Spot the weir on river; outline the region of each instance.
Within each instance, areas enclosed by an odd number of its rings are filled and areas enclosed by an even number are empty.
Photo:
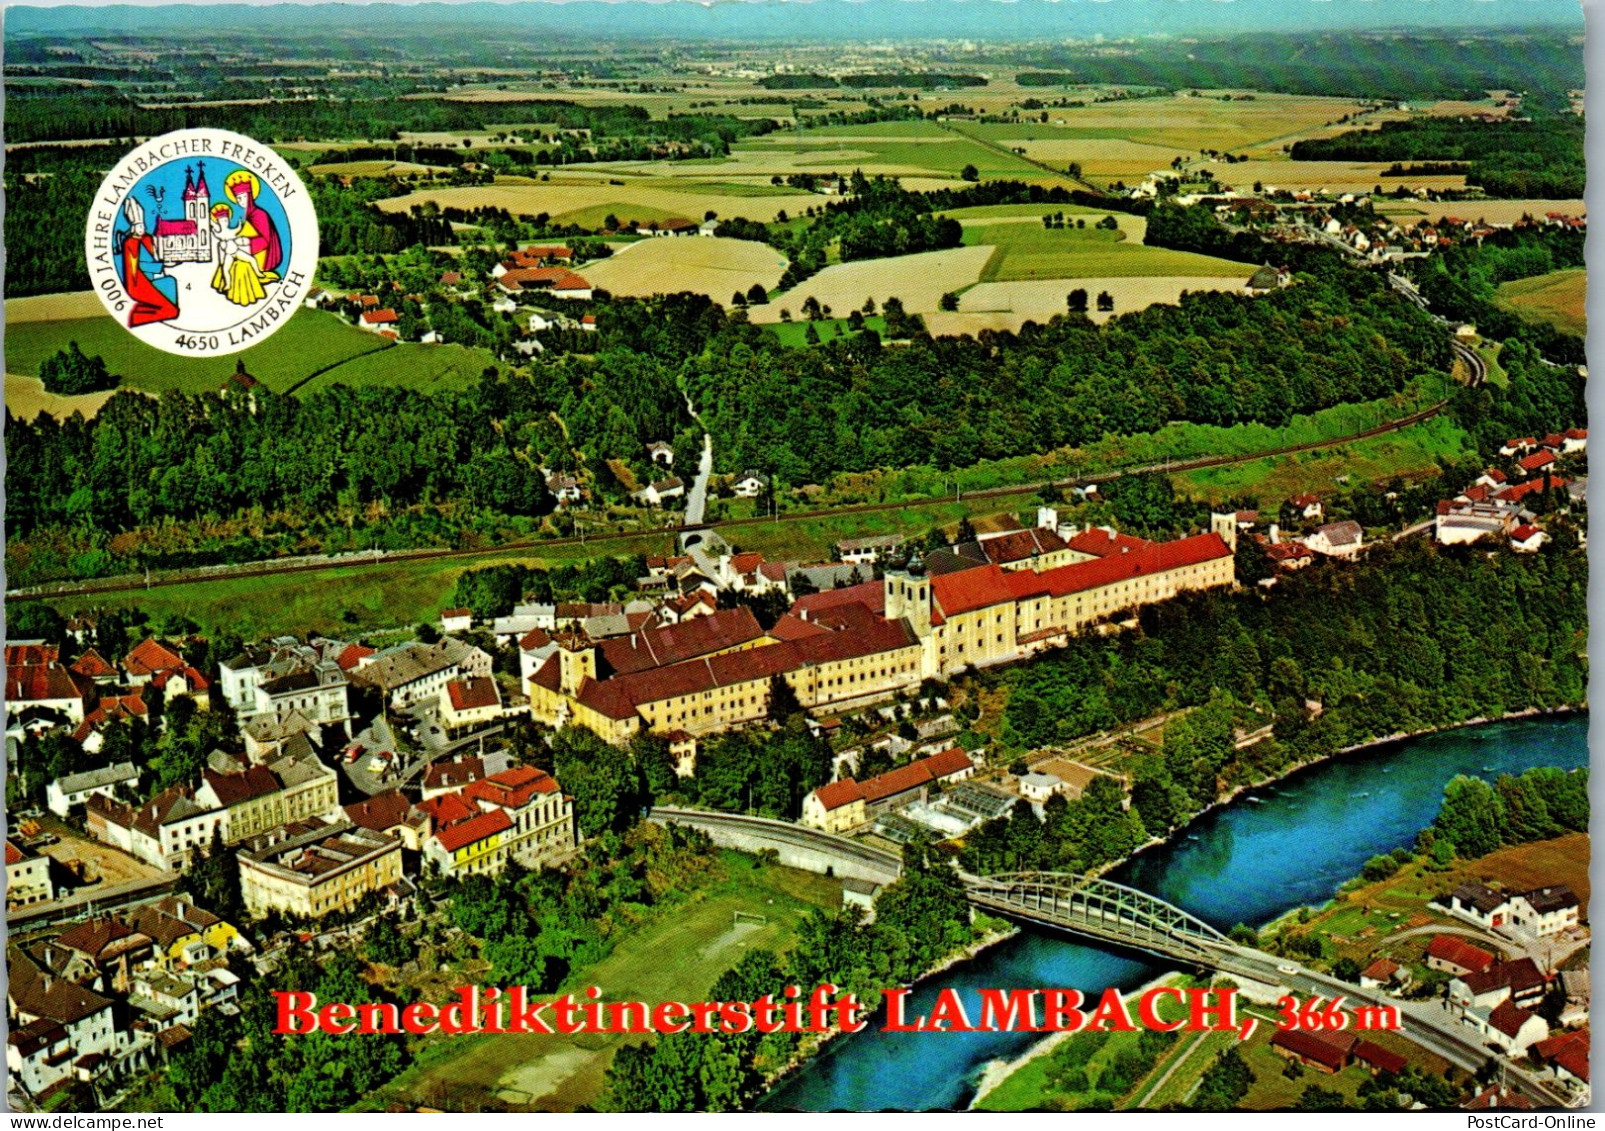
[[[1263,924],[1298,906],[1322,904],[1372,856],[1409,844],[1437,813],[1445,784],[1458,773],[1491,778],[1537,766],[1582,767],[1588,763],[1587,714],[1482,725],[1365,750],[1313,766],[1203,817],[1167,844],[1144,853],[1111,874],[1111,879],[1161,898],[1223,931],[1238,923]],[[1018,1057],[1039,1038],[1029,1033],[885,1033],[874,1023],[863,1033],[837,1038],[816,1059],[787,1079],[759,1106],[767,1110],[924,1110],[967,1107],[980,1072],[990,1060]],[[1028,930],[917,986],[907,1005],[909,1012],[928,1010],[940,989],[956,989],[974,1006],[979,988],[1070,987],[1094,996],[1106,987],[1135,988],[1159,974],[1165,967],[1126,954],[1069,941],[1063,935]]]

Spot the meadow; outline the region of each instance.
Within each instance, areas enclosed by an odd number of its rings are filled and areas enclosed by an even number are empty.
[[[974,246],[886,258],[854,261],[830,266],[790,290],[771,297],[770,303],[750,308],[753,323],[779,322],[782,308],[798,315],[804,302],[810,295],[839,314],[861,308],[869,297],[882,307],[888,297],[899,297],[909,314],[938,310],[941,295],[976,283],[992,254],[991,247]]]
[[[1547,322],[1560,331],[1582,337],[1587,333],[1586,308],[1587,291],[1586,268],[1570,268],[1535,277],[1507,282],[1499,286],[1496,299],[1497,305],[1526,319]]]
[[[1045,279],[1199,277],[1247,278],[1253,267],[1210,256],[1145,245],[1146,219],[1114,212],[1117,230],[1096,227],[1109,213],[1066,212],[1066,226],[1046,229],[1039,216],[1060,211],[1058,207],[1037,207],[1036,214],[963,218],[965,246],[988,246],[995,250],[981,274],[982,283]],[[1073,226],[1079,219],[1087,222],[1085,227]]]
[[[765,222],[773,220],[780,212],[797,213],[824,200],[817,194],[792,191],[784,195],[754,194],[742,185],[739,194],[721,186],[725,178],[706,184],[687,179],[671,185],[658,178],[567,174],[548,182],[508,183],[504,181],[485,186],[433,187],[379,202],[384,210],[404,212],[425,202],[468,210],[483,207],[503,208],[515,215],[547,213],[556,222],[598,228],[608,214],[627,224],[632,219],[643,223],[677,217],[700,221],[707,211]]]

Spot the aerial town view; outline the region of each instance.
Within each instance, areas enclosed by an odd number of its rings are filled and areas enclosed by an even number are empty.
[[[1590,994],[1583,13],[1576,3],[1276,3],[520,2],[7,7],[4,34],[7,1106],[17,1112],[1551,1111],[1589,1106]],[[652,1024],[414,1027],[481,987]],[[826,986],[863,1004],[863,1029],[702,1022],[725,1006],[818,999]]]

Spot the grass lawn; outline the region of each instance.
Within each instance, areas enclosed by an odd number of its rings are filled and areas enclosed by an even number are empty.
[[[173,389],[191,394],[218,390],[240,361],[250,373],[274,391],[284,391],[317,370],[381,347],[383,340],[345,323],[330,313],[299,308],[283,328],[261,343],[228,358],[188,358],[166,353],[138,340],[109,316],[53,321],[31,321],[8,326],[5,338],[5,359],[7,372],[37,376],[42,362],[75,340],[86,354],[104,357],[111,372],[122,376],[124,385],[154,393]]]
[[[430,393],[467,388],[477,383],[484,368],[496,364],[495,356],[486,350],[453,344],[429,345],[417,343],[398,343],[390,348],[352,358],[317,376],[295,391],[304,396],[336,384],[355,386],[400,386]]]
[[[811,909],[840,906],[841,881],[780,866],[758,867],[749,855],[723,852],[724,878],[638,931],[627,934],[607,957],[593,966],[571,972],[564,989],[600,986],[604,1001],[701,1001],[716,980],[748,951],[761,948],[782,952],[792,945],[798,924]],[[473,1038],[437,1037],[426,1043],[417,1063],[364,1103],[378,1109],[394,1097],[420,1104],[450,1088],[455,1097],[492,1098],[516,1110],[569,1110],[595,1101],[604,1087],[606,1067],[627,1037],[600,1035],[574,1037],[525,1034]],[[764,915],[768,922],[733,925],[734,911]]]
[[[1570,268],[1531,278],[1507,282],[1498,287],[1495,304],[1524,318],[1547,322],[1562,332],[1579,336],[1586,336],[1586,269]]]
[[[859,333],[848,328],[848,319],[836,319],[825,319],[813,322],[800,321],[787,323],[783,322],[770,324],[766,328],[784,345],[790,348],[801,348],[807,345],[806,339],[807,327],[813,325],[821,343],[840,338],[850,338]],[[864,318],[864,325],[885,337],[885,319],[878,314]]]
[[[1239,277],[1247,270],[1243,264],[1207,255],[1147,246],[1141,242],[1146,224],[1139,218],[1116,215],[1119,230],[1099,229],[1088,216],[1086,228],[1069,227],[1048,229],[1027,217],[1060,210],[1032,205],[1039,210],[1016,217],[971,218],[965,225],[964,244],[971,246],[990,246],[996,249],[981,274],[982,282],[1115,277]]]

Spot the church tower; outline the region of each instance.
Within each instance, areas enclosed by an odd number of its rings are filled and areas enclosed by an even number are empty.
[[[1237,548],[1238,538],[1238,526],[1235,512],[1211,512],[1211,531],[1219,535],[1234,552]]]
[[[561,693],[568,698],[577,697],[581,688],[587,679],[596,680],[596,650],[587,638],[577,632],[566,632],[557,636]]]

